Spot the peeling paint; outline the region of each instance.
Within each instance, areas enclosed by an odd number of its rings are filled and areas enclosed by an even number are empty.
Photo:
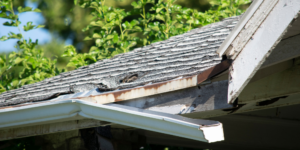
[[[103,104],[115,102],[127,100],[154,95],[182,89],[196,86],[201,83],[212,77],[217,75],[226,70],[227,70],[231,63],[231,60],[224,60],[219,64],[215,66],[210,68],[203,72],[197,75],[192,76],[183,78],[181,77],[174,80],[158,83],[143,86],[130,89],[110,92],[97,95],[92,95],[85,97],[76,97],[76,99],[80,99],[93,102],[100,104]]]
[[[206,70],[199,74],[191,76],[185,77],[181,76],[175,79],[159,83],[149,84],[142,86],[130,89],[120,90],[111,91],[103,93],[96,88],[92,90],[73,94],[63,95],[59,97],[49,100],[50,101],[54,101],[70,99],[79,99],[100,104],[104,104],[116,102],[121,101],[130,100],[138,98],[145,97],[158,94],[162,94],[168,92],[174,91],[187,88],[194,87],[215,76],[219,74],[228,69],[231,63],[231,60],[225,60],[220,63]],[[23,105],[30,105],[33,103],[28,103],[24,104],[7,107],[0,108],[1,109],[19,107]]]
[[[143,97],[167,92],[186,88],[196,86],[197,84],[197,77],[196,75],[194,76],[188,77],[176,80],[172,80],[167,82],[158,83],[135,88],[126,90],[116,91],[108,93],[104,93],[99,95],[93,95],[86,97],[80,97],[77,99],[81,99],[94,102],[99,104],[103,104],[108,103],[120,101]]]

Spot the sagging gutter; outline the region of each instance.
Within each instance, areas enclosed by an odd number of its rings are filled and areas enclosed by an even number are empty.
[[[129,100],[153,95],[160,94],[168,92],[197,86],[206,80],[211,78],[219,74],[228,69],[231,64],[231,60],[228,59],[223,61],[215,66],[197,75],[169,81],[147,85],[130,89],[123,90],[103,93],[102,94],[83,96],[77,96],[72,98],[76,99],[80,99],[100,104],[112,103],[115,102]]]
[[[216,121],[203,120],[197,119],[197,120],[175,115],[156,112],[119,105],[103,105],[85,101],[72,99],[73,100],[53,101],[44,103],[34,104],[17,108],[9,108],[0,110],[0,130],[9,129],[27,126],[38,125],[66,120],[92,119],[110,122],[138,128],[181,137],[201,141],[210,143],[224,140],[222,124]]]

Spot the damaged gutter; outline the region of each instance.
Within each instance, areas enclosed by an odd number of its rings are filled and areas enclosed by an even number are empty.
[[[171,135],[206,142],[215,142],[224,140],[222,124],[216,121],[203,120],[197,119],[197,120],[175,115],[156,112],[119,105],[102,105],[80,100],[76,100],[53,101],[45,103],[36,104],[15,108],[9,108],[0,110],[0,130],[4,129],[19,128],[26,126],[39,125],[71,120],[90,119],[105,121],[148,130]]]
[[[73,94],[75,95],[71,97],[75,99],[79,99],[83,100],[100,104],[112,103],[115,102],[128,100],[159,94],[187,88],[192,87],[194,87],[200,84],[206,80],[211,78],[219,74],[228,69],[231,64],[231,60],[224,60],[219,64],[197,75],[192,76],[178,79],[176,79],[164,82],[147,85],[130,89],[115,91],[111,92],[107,92],[100,94],[88,94],[90,95],[85,94],[79,95],[81,94]],[[72,98],[68,96],[62,96],[58,98],[60,99],[69,98]]]

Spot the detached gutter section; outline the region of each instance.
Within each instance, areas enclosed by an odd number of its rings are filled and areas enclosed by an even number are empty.
[[[30,105],[17,108],[9,108],[0,110],[0,130],[4,129],[8,129],[34,125],[50,123],[67,120],[92,119],[104,121],[148,130],[185,138],[206,142],[210,143],[224,140],[223,128],[221,123],[214,121],[187,118],[180,116],[139,109],[115,104],[105,105],[97,104],[80,100],[66,100],[60,101],[43,103]]]

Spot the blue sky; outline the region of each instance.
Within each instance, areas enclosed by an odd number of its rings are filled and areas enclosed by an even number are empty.
[[[32,30],[25,32],[22,29],[25,24],[30,21],[33,22],[33,25],[44,24],[44,20],[45,21],[41,13],[33,12],[24,12],[19,15],[19,20],[20,18],[21,24],[19,27],[20,27],[25,38],[26,39],[28,39],[30,37],[34,42],[37,38],[39,42],[39,44],[43,44],[51,41],[51,35],[49,31],[45,29],[41,28]],[[16,51],[16,49],[14,47],[17,41],[16,39],[9,39],[11,40],[4,41],[0,41],[0,53],[3,52],[7,52]],[[10,32],[19,33],[19,31],[17,27],[13,27],[5,26],[1,25],[5,22],[8,21],[10,22],[10,20],[6,19],[0,18],[0,37],[5,36]],[[28,6],[35,8],[36,8],[36,5],[33,3],[27,3],[27,7]]]

